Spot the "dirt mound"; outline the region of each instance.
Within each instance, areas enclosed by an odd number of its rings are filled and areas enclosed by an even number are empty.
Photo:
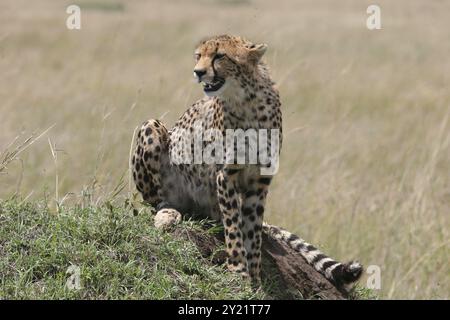
[[[321,274],[308,264],[300,254],[278,240],[264,233],[263,238],[262,253],[263,257],[262,276],[262,289],[271,297],[275,299],[296,299],[300,298],[309,299],[324,299],[341,300],[347,298],[347,294],[339,290]],[[196,245],[203,257],[211,259],[211,263],[220,265],[224,263],[227,255],[223,249],[223,234],[213,235],[201,230],[182,228],[178,228],[173,231],[175,236],[192,242]]]

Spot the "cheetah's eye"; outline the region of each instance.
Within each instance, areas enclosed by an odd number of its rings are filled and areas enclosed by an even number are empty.
[[[201,55],[197,53],[195,54],[194,55],[194,59],[197,61],[200,59]]]
[[[216,59],[221,59],[226,56],[224,55],[226,54],[220,53],[216,53],[215,58]]]

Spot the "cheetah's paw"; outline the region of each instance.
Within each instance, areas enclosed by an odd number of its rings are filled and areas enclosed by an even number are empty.
[[[177,210],[168,208],[164,208],[164,209],[159,210],[154,218],[154,224],[156,228],[161,229],[167,229],[180,223],[181,221],[181,214]]]

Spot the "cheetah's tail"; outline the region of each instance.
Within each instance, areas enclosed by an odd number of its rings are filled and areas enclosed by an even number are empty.
[[[321,252],[317,248],[295,235],[279,227],[263,223],[263,231],[269,235],[286,243],[293,249],[301,254],[309,264],[322,274],[339,288],[347,290],[351,289],[351,285],[360,278],[363,270],[363,266],[359,262],[353,261],[343,264],[332,259]]]

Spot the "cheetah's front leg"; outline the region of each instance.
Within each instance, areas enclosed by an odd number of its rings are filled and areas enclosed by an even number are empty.
[[[256,283],[260,283],[261,259],[262,232],[263,218],[268,187],[271,181],[271,177],[266,177],[260,176],[248,185],[247,191],[243,194],[242,203],[242,224],[241,231],[243,235],[244,245],[246,249],[248,266],[250,276]]]
[[[225,231],[225,238],[226,250],[228,254],[227,266],[230,271],[241,273],[245,277],[249,276],[248,271],[245,247],[243,243],[243,235],[240,229],[242,222],[242,218],[240,210],[240,201],[238,193],[236,191],[237,184],[238,170],[225,168],[224,170],[220,171],[217,177],[217,187],[219,206],[222,214],[222,218]]]

